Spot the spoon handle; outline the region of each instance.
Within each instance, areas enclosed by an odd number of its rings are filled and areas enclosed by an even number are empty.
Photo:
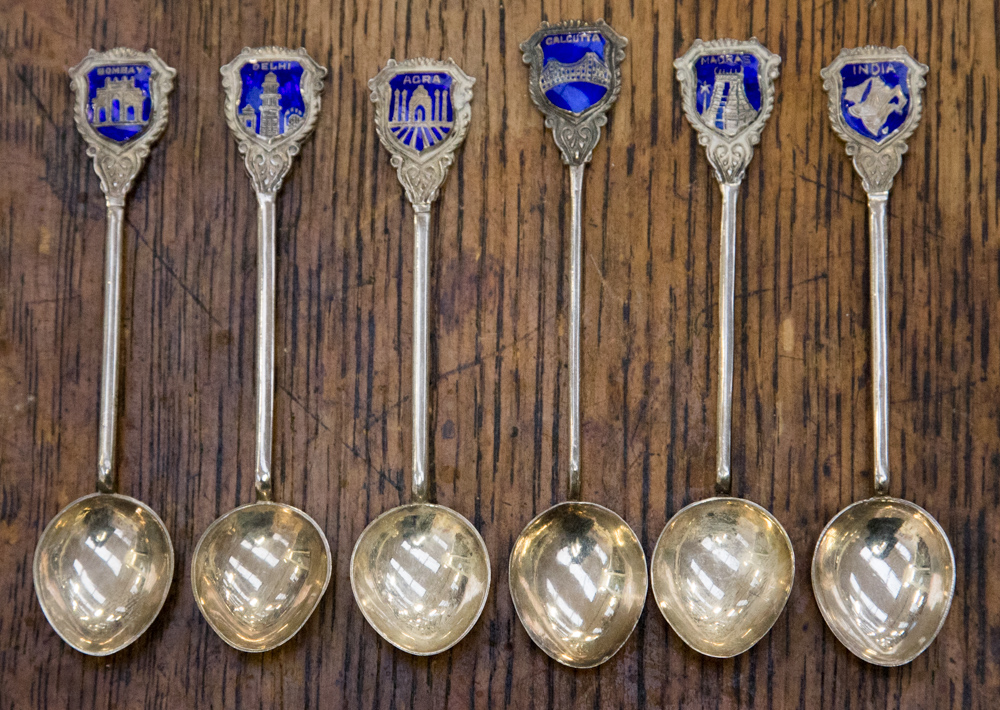
[[[271,468],[274,380],[275,285],[276,237],[275,193],[258,191],[258,282],[257,286],[256,391],[255,487],[257,501],[270,501],[272,497],[272,481]]]
[[[102,364],[99,424],[97,489],[103,493],[114,493],[116,488],[113,467],[117,395],[120,313],[121,258],[125,199],[124,195],[108,195],[106,199],[107,211],[107,226],[105,263]]]
[[[413,290],[412,417],[413,430],[412,437],[412,501],[421,504],[428,500],[427,460],[428,424],[427,415],[428,389],[429,307],[429,249],[430,203],[413,203],[415,238],[414,239]]]
[[[886,292],[887,214],[888,189],[884,191],[868,193],[870,244],[871,329],[873,381],[874,465],[874,486],[878,495],[887,494],[889,485],[888,432],[888,380],[887,349],[888,345]]]
[[[740,180],[734,182],[719,182],[722,198],[722,209],[720,255],[719,338],[719,380],[717,414],[717,466],[716,489],[719,494],[730,495],[732,486],[731,465],[731,431],[734,343],[734,308],[736,213]]]
[[[580,385],[581,377],[580,352],[582,303],[582,203],[584,163],[569,165],[570,177],[571,207],[571,238],[569,276],[570,286],[570,312],[568,336],[569,376],[569,459],[568,500],[579,500],[581,490],[580,471]]]

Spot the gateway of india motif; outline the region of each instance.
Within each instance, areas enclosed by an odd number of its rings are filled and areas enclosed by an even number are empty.
[[[104,85],[96,91],[96,95],[92,102],[93,116],[93,126],[144,125],[149,121],[143,118],[143,106],[146,96],[142,89],[135,86],[135,76],[117,78],[109,76],[105,78]]]
[[[701,84],[698,91],[704,95],[711,91],[711,95],[701,115],[706,124],[719,130],[727,136],[734,136],[755,119],[758,113],[749,102],[744,87],[744,75],[742,68],[736,71],[715,73],[714,83],[711,87],[706,83]]]
[[[434,89],[433,97],[423,84],[419,84],[410,95],[406,89],[396,89],[393,93],[388,125],[390,130],[399,141],[419,152],[441,141],[450,132],[454,121],[449,119],[450,107],[449,89],[445,88]]]
[[[546,63],[539,77],[539,85],[543,93],[547,92],[555,86],[577,82],[588,83],[610,88],[611,82],[611,71],[605,63],[600,60],[595,52],[587,52],[582,58],[575,62],[567,64],[552,59]]]
[[[302,125],[304,118],[302,112],[297,109],[281,110],[280,103],[279,84],[275,72],[268,72],[262,85],[262,91],[260,95],[260,109],[256,109],[250,104],[245,105],[240,115],[245,127],[250,131],[266,138],[270,138],[297,130]]]

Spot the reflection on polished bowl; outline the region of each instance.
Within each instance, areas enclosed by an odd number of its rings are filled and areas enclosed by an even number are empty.
[[[351,582],[355,597],[365,617],[381,636],[400,649],[415,655],[432,655],[448,649],[462,639],[475,624],[484,608],[489,589],[491,574],[486,546],[477,530],[463,516],[444,506],[423,503],[397,507],[381,515],[366,528],[357,542],[351,561]]]
[[[66,642],[81,652],[97,656],[114,653],[137,639],[153,621],[163,606],[172,579],[174,554],[170,539],[159,517],[144,504],[130,497],[116,494],[93,494],[71,503],[46,528],[38,545],[33,568],[36,594],[43,611],[53,627]]]
[[[773,515],[759,505],[737,498],[717,497],[696,502],[684,508],[671,518],[660,537],[651,561],[652,590],[660,610],[675,632],[690,646],[703,655],[726,658],[743,653],[757,643],[770,629],[784,608],[791,591],[794,578],[794,554],[788,535]]]
[[[332,569],[331,554],[325,537],[313,519],[294,507],[270,502],[259,502],[235,509],[214,522],[206,531],[195,550],[192,568],[192,583],[196,602],[213,629],[230,645],[240,650],[254,652],[270,650],[291,638],[310,617],[326,588]]]
[[[849,650],[870,663],[886,666],[898,666],[912,661],[933,641],[945,620],[954,594],[955,578],[954,556],[946,535],[935,519],[921,507],[904,500],[881,496],[858,502],[841,511],[827,526],[818,540],[812,564],[813,591],[823,616],[837,637]]]
[[[647,589],[646,560],[638,538],[624,520],[611,510],[592,503],[568,502],[550,508],[530,522],[519,537],[511,554],[510,565],[511,595],[519,617],[534,642],[552,658],[570,667],[587,668],[599,665],[615,654],[630,636],[643,610]]]

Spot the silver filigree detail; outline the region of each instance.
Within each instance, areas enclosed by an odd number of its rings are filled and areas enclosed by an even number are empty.
[[[902,163],[902,157],[908,149],[906,142],[918,126],[922,112],[921,90],[926,84],[924,77],[928,71],[928,67],[914,59],[902,45],[894,49],[876,46],[867,46],[853,49],[843,49],[836,59],[820,72],[829,98],[829,114],[833,130],[845,141],[847,155],[852,156],[855,169],[862,178],[864,190],[868,193],[888,192]],[[873,64],[890,61],[903,63],[908,67],[907,82],[910,96],[907,116],[901,125],[881,143],[859,133],[848,125],[841,112],[841,98],[844,91],[841,71],[848,64],[869,62]]]
[[[530,66],[529,91],[534,104],[546,117],[544,125],[552,130],[554,139],[561,152],[564,163],[568,165],[580,165],[590,161],[601,134],[601,127],[607,123],[607,112],[619,96],[621,89],[621,63],[624,59],[628,40],[614,31],[602,18],[591,24],[578,19],[552,24],[543,21],[534,34],[520,45],[524,62]],[[548,99],[543,88],[543,53],[541,44],[546,36],[568,32],[590,32],[602,34],[606,42],[607,75],[603,77],[609,84],[607,93],[595,104],[580,114],[576,114],[556,106]]]
[[[735,184],[741,182],[745,171],[753,156],[753,148],[759,141],[762,130],[773,109],[775,92],[774,81],[779,75],[780,56],[773,54],[760,44],[756,37],[746,41],[720,39],[707,42],[697,39],[684,55],[675,60],[676,77],[680,84],[684,111],[689,123],[697,130],[699,143],[705,147],[707,156],[720,183]],[[758,60],[758,79],[760,91],[760,108],[754,112],[752,108],[731,127],[717,128],[708,124],[697,110],[697,92],[696,63],[703,56],[721,54],[753,54]]]
[[[88,144],[87,154],[94,159],[94,168],[101,181],[102,190],[110,200],[123,201],[142,167],[152,145],[164,131],[168,120],[168,96],[172,89],[175,70],[164,63],[153,49],[143,52],[123,47],[100,52],[91,49],[83,60],[69,71],[71,87],[76,95],[74,115],[78,130]],[[117,142],[98,133],[88,118],[89,86],[88,73],[99,66],[146,64],[151,70],[149,82],[150,118],[144,131],[127,142]]]
[[[257,193],[275,195],[292,165],[292,160],[299,151],[300,144],[311,132],[319,116],[323,83],[328,70],[315,62],[303,48],[296,50],[281,47],[272,46],[256,48],[245,47],[238,56],[220,69],[225,95],[225,115],[228,124],[238,142],[240,153],[245,156],[245,165]],[[296,61],[303,69],[299,88],[306,112],[298,126],[278,135],[265,137],[247,130],[238,111],[242,87],[240,71],[247,63]]]
[[[452,60],[441,61],[425,58],[414,58],[398,62],[391,58],[377,76],[369,80],[370,98],[375,106],[375,121],[376,131],[383,146],[391,154],[391,165],[397,169],[397,176],[405,191],[408,200],[414,207],[429,208],[430,203],[436,200],[454,158],[454,154],[466,137],[471,116],[472,87],[476,80],[469,76]],[[453,121],[446,135],[435,143],[420,151],[398,139],[390,129],[392,90],[390,83],[398,74],[412,73],[416,70],[449,74],[452,80],[451,93]]]

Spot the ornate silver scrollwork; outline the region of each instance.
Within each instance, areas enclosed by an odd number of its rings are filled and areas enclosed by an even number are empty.
[[[74,116],[79,131],[88,144],[87,154],[94,159],[94,169],[100,179],[102,188],[109,200],[123,201],[153,144],[164,131],[168,118],[168,98],[176,71],[164,63],[152,49],[144,53],[128,48],[116,48],[102,53],[91,49],[83,60],[70,70],[71,86],[76,96]],[[109,103],[107,107],[95,106],[95,100],[103,100],[106,93]],[[141,85],[135,86],[137,74]],[[114,115],[110,101],[114,103]]]
[[[621,66],[628,40],[617,33],[602,19],[592,24],[579,20],[565,21],[553,24],[542,22],[538,30],[520,45],[524,62],[530,66],[529,91],[534,104],[546,116],[545,125],[552,130],[554,139],[561,152],[564,164],[579,165],[589,162],[600,137],[601,129],[607,122],[606,112],[619,96],[621,88]],[[546,56],[546,47],[563,43],[579,46],[591,45],[600,52],[589,52],[573,62],[564,62],[557,56]],[[560,87],[581,83],[604,88],[603,95],[580,93],[578,101],[559,93]],[[601,37],[596,42],[588,41],[594,34]],[[555,90],[556,102],[550,98],[549,92]]]
[[[238,142],[240,153],[244,155],[246,168],[258,193],[274,195],[278,191],[298,152],[300,143],[310,134],[319,116],[323,83],[327,70],[316,63],[303,48],[296,50],[273,46],[257,48],[244,48],[238,56],[220,69],[225,95],[225,114],[227,122]],[[268,87],[252,87],[261,90],[254,102],[263,101],[262,94],[274,95],[274,104],[270,107],[265,103],[258,107],[251,106],[241,73],[246,65],[266,71],[273,67],[278,71],[301,71],[298,88],[294,94],[301,97],[302,108],[284,106],[276,88],[268,93]],[[273,118],[265,115],[268,111],[274,112]]]
[[[410,202],[416,208],[427,208],[437,197],[457,150],[467,134],[471,113],[472,86],[475,82],[452,60],[441,61],[424,58],[414,58],[398,62],[392,59],[369,83],[370,97],[375,106],[375,125],[380,141],[391,156],[391,162]]]
[[[846,143],[847,154],[853,158],[854,167],[862,179],[865,191],[869,193],[888,192],[902,163],[902,156],[908,149],[906,141],[919,124],[922,112],[922,90],[929,67],[917,61],[901,46],[894,49],[874,45],[853,49],[843,49],[838,57],[820,73],[829,97],[829,114],[833,129]]]
[[[720,39],[707,42],[697,39],[685,54],[674,62],[681,91],[685,115],[694,128],[720,183],[735,184],[741,182],[764,126],[773,109],[775,89],[773,81],[779,76],[780,57],[767,50],[754,37],[747,41]]]

